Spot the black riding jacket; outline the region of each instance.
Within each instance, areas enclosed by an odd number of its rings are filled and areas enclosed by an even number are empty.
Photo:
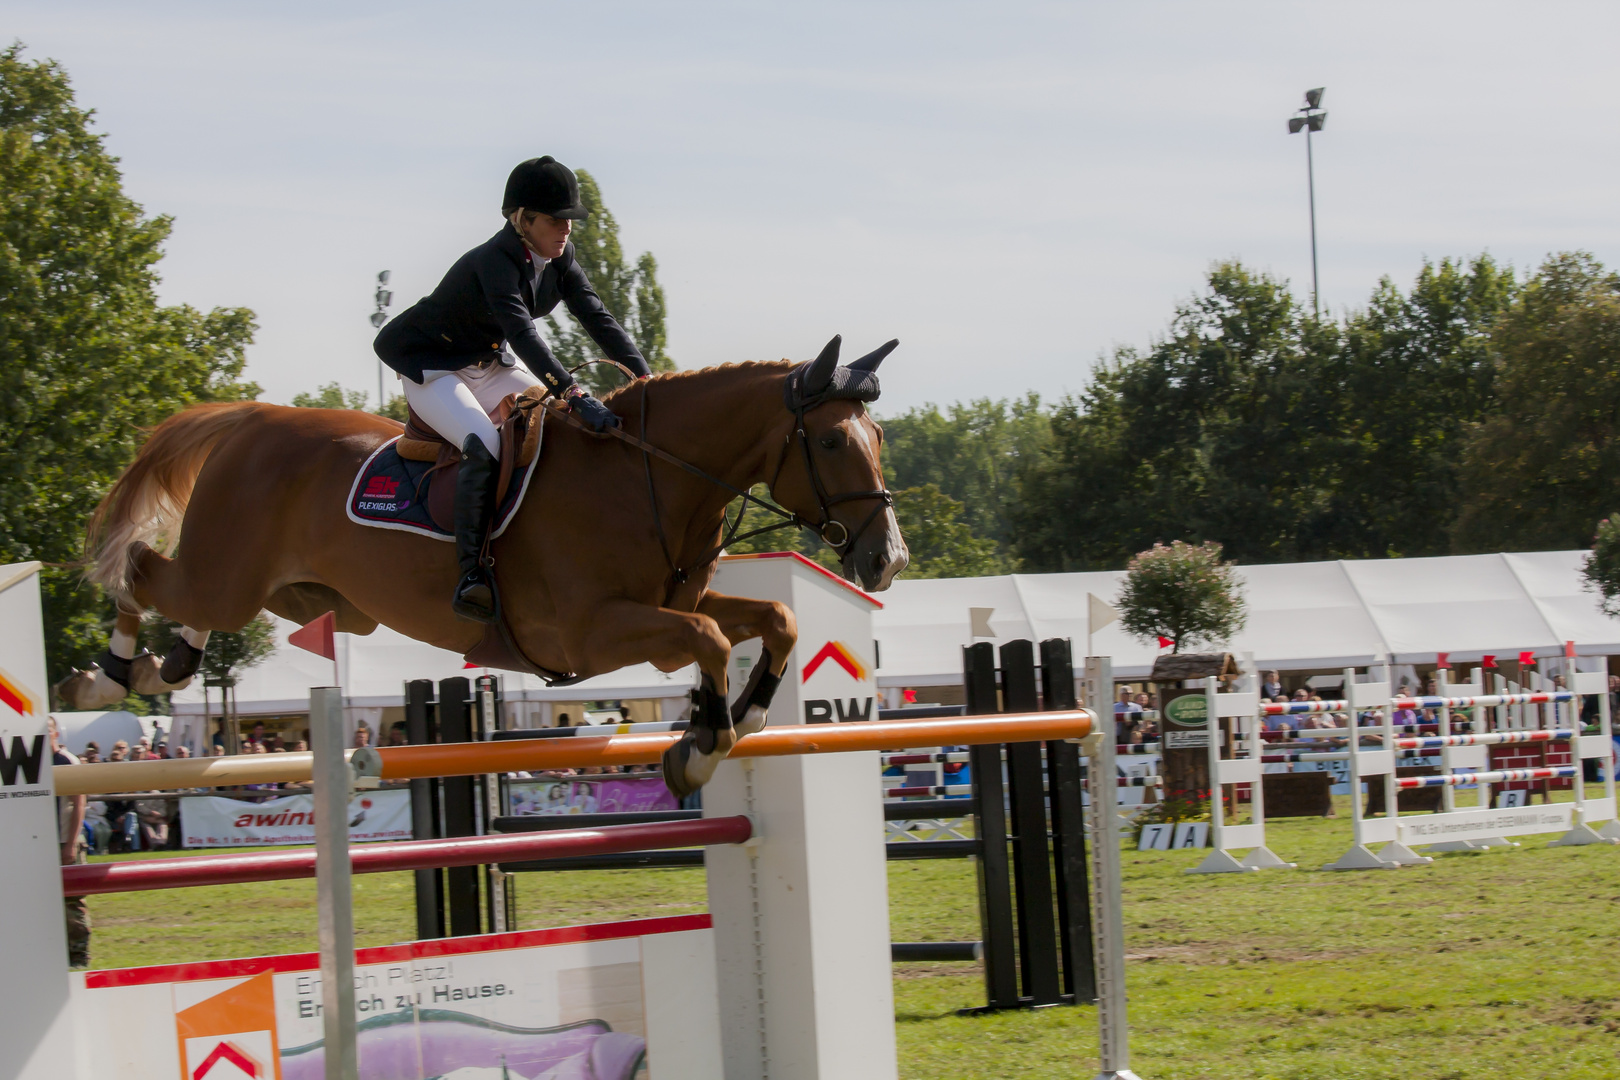
[[[486,363],[500,355],[505,343],[556,394],[574,383],[538,333],[532,321],[549,313],[562,302],[607,356],[643,376],[650,369],[633,341],[602,303],[576,259],[572,242],[538,274],[517,231],[508,223],[488,241],[466,253],[451,268],[433,292],[383,326],[373,347],[386,366],[419,383],[426,371],[451,370]]]

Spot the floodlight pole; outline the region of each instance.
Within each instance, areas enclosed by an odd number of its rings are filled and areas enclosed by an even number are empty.
[[[393,292],[386,288],[390,280],[391,272],[386,270],[377,274],[377,285],[374,295],[375,309],[368,319],[374,329],[379,329],[388,318],[386,309],[391,305]],[[378,365],[378,383],[379,391],[377,405],[379,413],[387,403],[384,394],[385,366],[379,358]]]
[[[1305,104],[1289,121],[1288,128],[1291,135],[1303,130],[1307,137],[1308,186],[1309,199],[1313,286],[1313,311],[1316,318],[1320,319],[1319,280],[1319,269],[1314,196],[1314,156],[1311,135],[1323,129],[1327,114],[1320,106],[1324,88],[1316,88],[1305,93]]]
[[[1317,319],[1320,319],[1318,254],[1314,198],[1314,165],[1311,136],[1312,128],[1308,125],[1306,129],[1307,141],[1308,182],[1313,280],[1313,311]]]

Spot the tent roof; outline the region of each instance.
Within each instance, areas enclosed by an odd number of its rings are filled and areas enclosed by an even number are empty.
[[[1567,551],[1425,558],[1238,566],[1248,606],[1247,624],[1229,645],[1234,653],[1251,653],[1261,669],[1300,670],[1364,666],[1386,658],[1397,663],[1430,663],[1443,651],[1459,662],[1475,661],[1487,653],[1510,655],[1529,650],[1540,656],[1561,655],[1564,641],[1574,641],[1582,655],[1620,654],[1620,621],[1604,615],[1580,576],[1585,552]],[[1074,642],[1077,662],[1086,651],[1087,593],[1113,604],[1124,581],[1123,571],[900,581],[885,595],[886,608],[873,614],[882,657],[877,677],[881,686],[949,685],[960,682],[960,648],[974,641],[1067,636]],[[1132,639],[1116,621],[1092,634],[1091,652],[1113,657],[1115,676],[1146,679],[1158,650]],[[970,609],[992,608],[986,620],[993,637],[973,636]]]
[[[459,655],[412,639],[381,625],[371,635],[335,634],[339,683],[346,691],[346,706],[403,706],[405,682],[415,679],[437,680],[458,676],[474,677],[491,672],[502,677],[505,700],[576,702],[603,699],[637,700],[685,696],[695,684],[695,666],[666,675],[647,664],[636,665],[565,688],[547,688],[538,677],[519,673],[469,668]],[[333,684],[333,663],[287,643],[287,637],[299,625],[270,615],[275,625],[276,650],[266,661],[240,674],[236,689],[236,711],[243,716],[307,712],[310,687]],[[177,715],[202,713],[204,689],[200,679],[171,697],[171,711]],[[214,712],[218,711],[219,690],[212,690]]]
[[[1575,641],[1582,656],[1620,654],[1620,620],[1604,615],[1580,576],[1585,551],[1562,551],[1426,558],[1239,566],[1248,606],[1248,623],[1229,646],[1235,654],[1251,653],[1261,669],[1300,670],[1367,666],[1386,657],[1394,663],[1431,663],[1441,651],[1464,663],[1487,653],[1561,655],[1564,641]],[[885,607],[872,613],[879,650],[878,683],[886,687],[960,684],[962,647],[976,640],[1071,638],[1077,663],[1087,651],[1088,593],[1114,603],[1125,578],[1122,571],[899,581],[883,597]],[[380,627],[371,635],[337,634],[339,676],[350,706],[401,706],[405,681],[479,675],[457,656]],[[331,683],[332,664],[285,643],[295,624],[276,618],[277,649],[270,659],[240,676],[236,707],[244,715],[304,712],[310,686]],[[507,700],[574,702],[599,699],[642,699],[684,696],[696,682],[693,667],[666,676],[644,663],[568,688],[547,689],[536,677],[502,672]],[[1116,677],[1146,679],[1160,650],[1131,638],[1117,621],[1091,634],[1090,651],[1113,658]],[[172,696],[175,714],[200,713],[204,688],[196,684]],[[975,612],[993,636],[973,636]]]

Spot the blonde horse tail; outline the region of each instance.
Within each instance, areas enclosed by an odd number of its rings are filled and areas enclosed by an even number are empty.
[[[131,593],[132,546],[140,542],[166,554],[173,551],[180,538],[180,526],[198,474],[217,443],[251,413],[268,406],[258,402],[206,403],[183,410],[158,425],[97,507],[88,524],[85,537],[86,579],[100,586],[117,601],[119,609],[136,615],[142,610]]]

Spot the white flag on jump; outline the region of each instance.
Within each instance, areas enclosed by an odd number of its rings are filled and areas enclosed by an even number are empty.
[[[1088,635],[1118,620],[1119,612],[1112,605],[1092,594],[1088,593]]]

